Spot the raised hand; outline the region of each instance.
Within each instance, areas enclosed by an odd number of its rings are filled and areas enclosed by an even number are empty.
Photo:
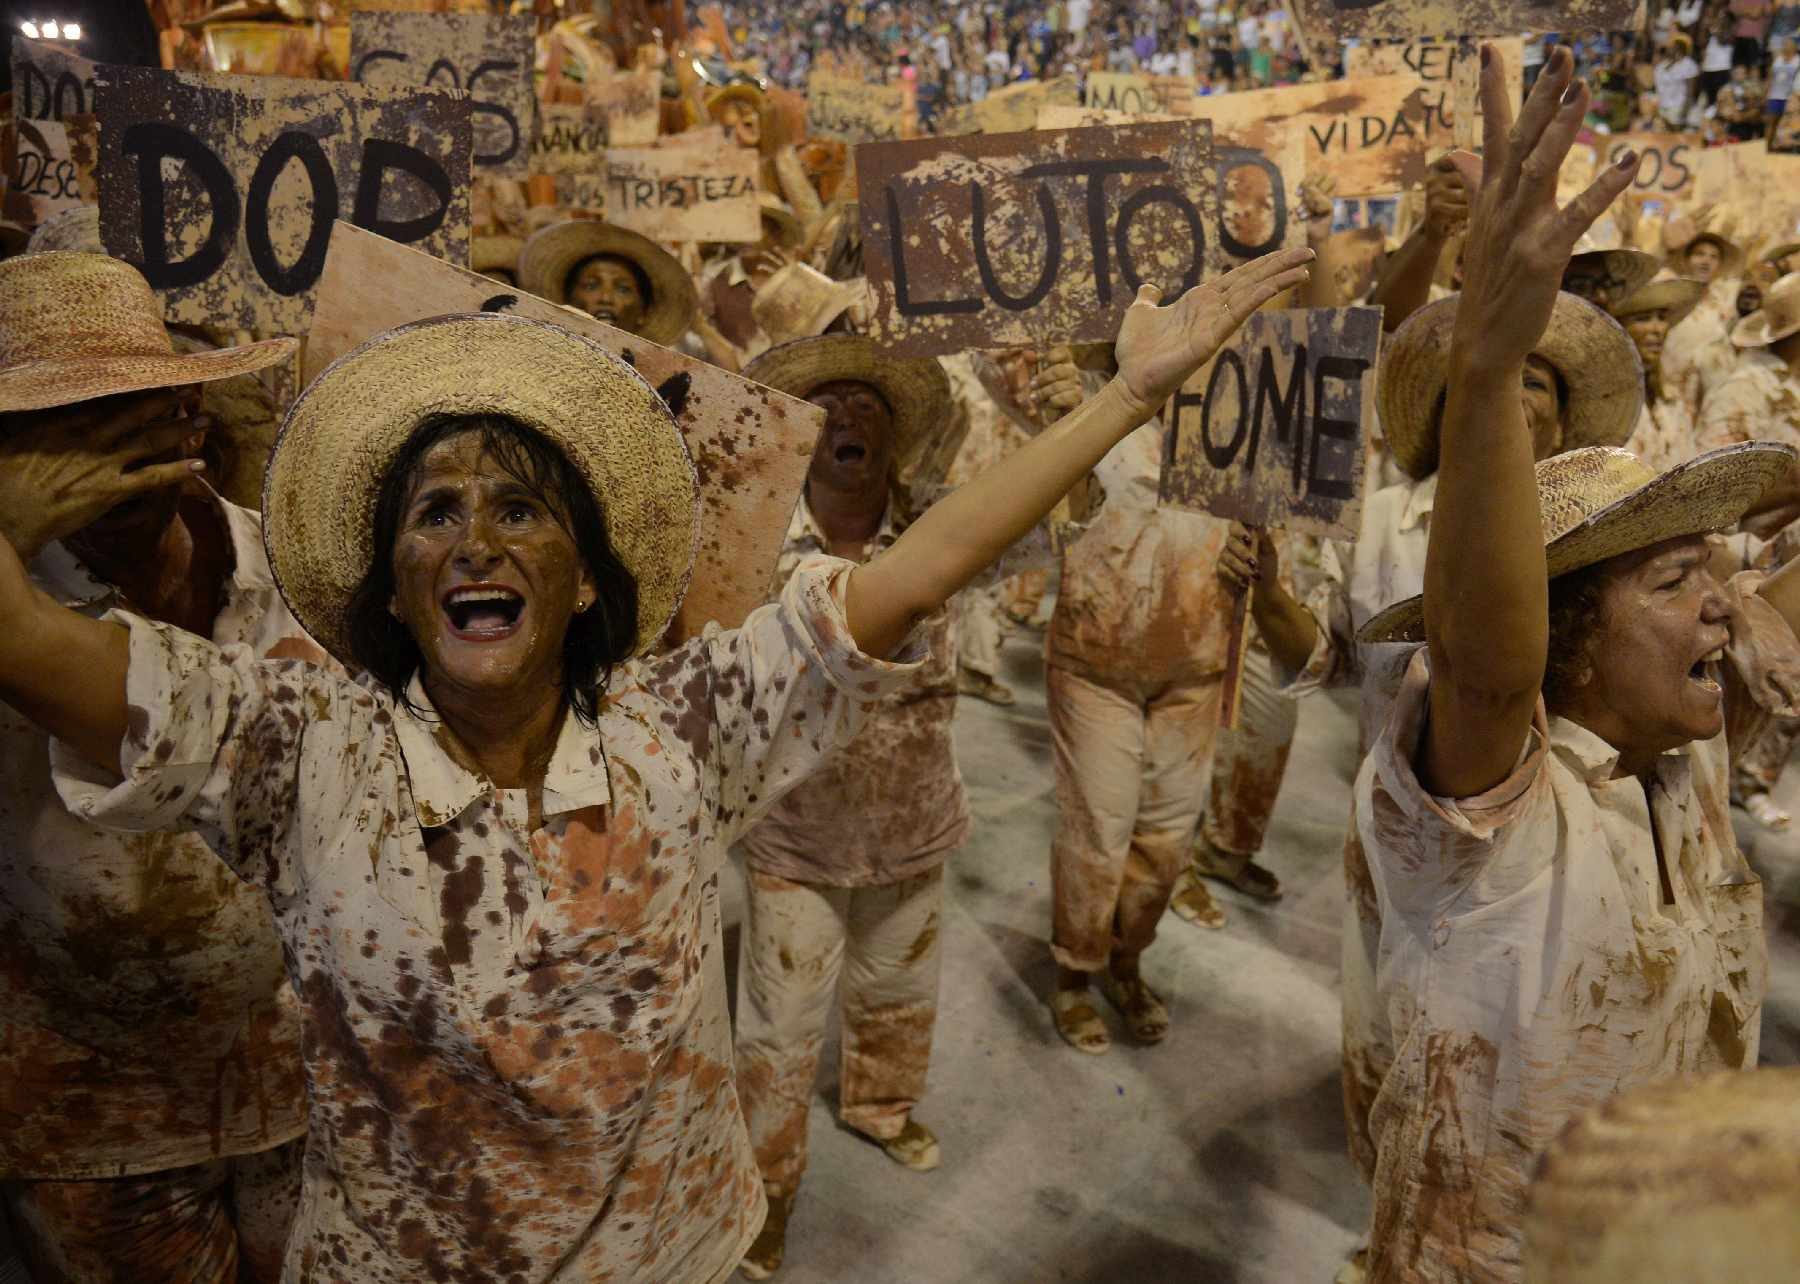
[[[1267,586],[1278,582],[1279,554],[1267,529],[1253,528],[1234,522],[1225,547],[1222,551],[1217,566],[1217,573],[1221,581],[1235,594],[1239,595],[1254,588]]]
[[[1462,230],[1470,215],[1470,187],[1464,181],[1448,156],[1439,158],[1428,170],[1425,185],[1425,224],[1428,234],[1443,242]]]
[[[1067,345],[1056,345],[1044,354],[1040,368],[1031,379],[1030,398],[1034,416],[1047,427],[1081,404],[1084,394],[1080,371],[1077,367],[1072,349]]]
[[[1251,313],[1274,296],[1305,281],[1314,252],[1304,248],[1282,250],[1250,261],[1214,280],[1192,288],[1173,304],[1160,306],[1161,292],[1154,284],[1141,286],[1121,325],[1115,347],[1118,368],[1117,384],[1134,411],[1146,420],[1225,344]]]

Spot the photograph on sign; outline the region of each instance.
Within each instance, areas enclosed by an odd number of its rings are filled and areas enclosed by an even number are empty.
[[[757,194],[758,155],[752,150],[721,144],[705,148],[608,149],[605,156],[604,207],[609,221],[664,242],[693,241],[748,244],[761,239],[761,216]]]
[[[806,80],[807,125],[809,134],[817,138],[854,143],[894,140],[899,137],[904,101],[900,85],[874,85],[859,79],[815,71]]]
[[[14,38],[12,44],[12,113],[15,120],[62,120],[69,116],[93,112],[93,82],[100,64],[36,41]]]
[[[535,21],[531,16],[493,17],[465,14],[361,12],[351,15],[350,79],[374,88],[392,90],[426,88],[464,91],[473,99],[474,168],[495,177],[525,178],[529,169],[536,97],[534,83]]]
[[[606,145],[618,147],[649,145],[657,139],[660,128],[661,76],[654,68],[641,71],[624,71],[598,75],[584,87],[589,116],[604,125]]]
[[[1643,25],[1637,16],[1644,0],[1293,0],[1294,19],[1316,36],[1342,39],[1369,39],[1414,40],[1423,36],[1515,36],[1530,32],[1631,31]]]
[[[1375,371],[1381,332],[1381,309],[1358,307],[1338,309],[1286,309],[1257,311],[1210,363],[1200,369],[1164,408],[1167,431],[1159,503],[1263,527],[1281,527],[1319,537],[1357,538],[1364,477],[1364,434],[1374,421]]]
[[[699,557],[671,637],[674,642],[698,635],[709,619],[734,628],[763,600],[825,416],[814,406],[526,293],[510,291],[487,278],[359,229],[341,225],[331,239],[305,354],[303,376],[309,381],[330,362],[377,333],[424,318],[458,312],[503,311],[564,326],[630,362],[669,401],[697,467],[702,505]]]
[[[1170,298],[1223,268],[1211,126],[1203,122],[1180,122],[869,144],[856,148],[866,272],[875,297],[874,335],[902,355],[932,355],[1018,344],[1110,340],[1140,283],[1155,283]]]
[[[12,124],[12,155],[7,177],[13,201],[23,198],[29,210],[29,223],[34,226],[67,209],[84,203],[81,191],[68,128],[60,121],[19,119]]]
[[[135,265],[161,295],[170,320],[274,335],[303,332],[334,221],[339,217],[448,258],[467,261],[470,211],[471,102],[464,96],[432,91],[386,92],[346,83],[266,77],[199,76],[137,68],[107,67],[95,85],[100,147],[96,172],[103,239],[109,252]]]

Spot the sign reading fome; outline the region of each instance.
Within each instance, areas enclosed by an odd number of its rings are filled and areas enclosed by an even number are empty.
[[[1169,402],[1163,413],[1171,420],[1159,493],[1161,503],[1260,526],[1281,526],[1311,534],[1354,539],[1358,532],[1363,478],[1363,433],[1373,418],[1381,311],[1377,308],[1263,310],[1253,315],[1230,343]]]
[[[534,20],[531,16],[499,17],[431,13],[357,12],[351,15],[351,79],[375,88],[394,90],[424,88],[466,91],[473,100],[474,161],[475,169],[496,177],[524,178],[528,170],[534,118]]]
[[[903,355],[930,355],[1027,343],[1110,339],[1141,283],[1155,283],[1169,300],[1223,266],[1211,125],[1185,121],[864,145],[856,150],[867,271],[876,298],[874,331],[881,341]]]
[[[264,77],[203,76],[108,66],[95,86],[101,148],[96,169],[103,239],[108,252],[135,265],[163,296],[170,320],[271,334],[303,332],[335,219],[344,213],[351,222],[459,262],[467,259],[472,131],[468,98],[439,92],[391,93],[331,82]]]
[[[1635,29],[1634,18],[1642,0],[1294,0],[1294,14],[1309,33],[1329,33],[1338,38],[1378,38],[1410,40],[1420,37],[1517,35],[1522,32],[1626,31]]]

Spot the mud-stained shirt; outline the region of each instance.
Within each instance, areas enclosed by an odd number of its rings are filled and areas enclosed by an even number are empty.
[[[542,786],[540,825],[532,828],[527,790],[496,788],[446,753],[422,685],[409,690],[414,709],[308,666],[269,664],[130,617],[126,781],[116,784],[58,744],[56,782],[71,806],[97,821],[146,830],[189,821],[270,897],[304,1012],[311,1117],[303,1191],[286,1265],[285,1284],[590,1284],[702,1284],[728,1276],[763,1220],[763,1195],[732,1081],[716,877],[729,843],[860,726],[869,705],[916,675],[916,640],[900,649],[907,663],[878,661],[858,652],[841,609],[848,562],[820,559],[798,569],[783,595],[728,632],[714,627],[668,654],[616,669],[594,727],[566,716]]]
[[[1687,400],[1664,392],[1653,398],[1646,396],[1635,428],[1625,448],[1659,473],[1689,461],[1700,453],[1695,417]]]
[[[1701,447],[1708,450],[1751,440],[1768,440],[1800,447],[1800,378],[1789,373],[1786,363],[1763,348],[1745,351],[1736,370],[1704,404],[1699,435]]]
[[[1734,276],[1714,279],[1699,303],[1687,316],[1670,328],[1665,338],[1660,360],[1661,376],[1667,386],[1694,389],[1695,403],[1704,414],[1705,404],[1735,368],[1742,352],[1730,343],[1729,332],[1737,318],[1735,302],[1742,280]]]
[[[267,900],[234,876],[201,838],[174,822],[159,832],[120,834],[69,814],[52,785],[49,738],[10,707],[0,703],[0,1178],[82,1179],[143,1174],[271,1148],[304,1133],[306,1108],[300,1058],[300,1023]],[[220,645],[324,659],[280,602],[264,553],[257,517],[196,487],[194,508],[223,515],[231,560],[212,637]],[[94,579],[67,547],[52,543],[29,568],[35,585],[61,604],[96,618],[119,602],[115,589]]]
[[[1452,801],[1427,794],[1413,770],[1426,716],[1430,672],[1422,649],[1410,665],[1389,723],[1358,775],[1355,820],[1382,912],[1377,987],[1394,1036],[1394,1057],[1374,1103],[1370,1125],[1378,1150],[1369,1278],[1380,1283],[1519,1281],[1523,1203],[1535,1159],[1571,1117],[1630,1087],[1666,1076],[1755,1066],[1767,972],[1761,885],[1735,844],[1729,811],[1726,736],[1693,743],[1659,758],[1651,781],[1614,777],[1619,754],[1594,733],[1539,708],[1518,765],[1507,779],[1480,797]],[[1781,706],[1800,666],[1794,635],[1766,603],[1748,601],[1755,577],[1739,576],[1729,666],[1761,668],[1765,677],[1726,687]],[[1661,850],[1672,900],[1658,874]]]
[[[968,838],[970,812],[951,733],[957,695],[957,662],[949,610],[941,610],[924,625],[932,653],[913,682],[886,694],[850,743],[827,760],[815,774],[791,791],[744,837],[743,850],[751,869],[793,881],[844,887],[886,885],[922,875],[940,864]],[[827,540],[803,497],[794,513],[776,571],[777,594],[802,564],[826,550]],[[891,505],[862,560],[878,554],[897,538]]]

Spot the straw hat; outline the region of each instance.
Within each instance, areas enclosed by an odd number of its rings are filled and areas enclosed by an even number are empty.
[[[0,413],[65,406],[97,397],[205,382],[257,371],[290,358],[298,346],[293,338],[279,338],[205,353],[177,354],[163,323],[160,305],[143,276],[125,262],[102,255],[73,252],[27,254],[0,262]]]
[[[1524,1220],[1524,1276],[1528,1284],[1642,1284],[1648,1281],[1718,1284],[1800,1278],[1800,1219],[1793,1214],[1800,1197],[1800,1068],[1767,1068],[1665,1080],[1633,1088],[1576,1117],[1546,1149],[1529,1191]]]
[[[694,466],[667,406],[637,371],[599,345],[558,326],[509,314],[482,313],[436,317],[380,333],[331,363],[304,391],[287,414],[269,464],[263,503],[265,541],[278,586],[298,621],[341,661],[353,662],[344,620],[353,592],[378,554],[371,544],[378,488],[394,458],[421,423],[437,413],[505,413],[539,431],[561,448],[593,490],[612,545],[639,585],[637,653],[654,647],[673,619],[688,582],[698,534],[698,492]]]
[[[799,339],[773,348],[754,359],[743,371],[743,377],[804,400],[816,387],[838,380],[859,380],[878,389],[893,412],[895,464],[900,474],[905,476],[933,435],[949,422],[953,405],[949,377],[934,358],[897,358],[885,353],[867,336],[831,334]]]
[[[1625,450],[1592,446],[1556,455],[1535,465],[1550,579],[1674,537],[1708,533],[1732,526],[1772,485],[1786,477],[1798,454],[1793,448],[1769,442],[1746,442],[1706,453],[1660,474]],[[1368,621],[1356,636],[1363,643],[1424,641],[1423,596],[1399,602]]]
[[[516,274],[518,270],[518,261],[525,242],[521,237],[506,235],[484,235],[472,238],[471,249],[471,267],[475,272],[484,274],[491,270],[500,269]]]
[[[1778,245],[1766,251],[1762,257],[1762,261],[1766,263],[1774,263],[1800,252],[1800,241],[1790,241]]]
[[[1625,296],[1611,307],[1610,312],[1615,319],[1623,320],[1630,317],[1661,310],[1668,310],[1668,324],[1672,326],[1688,315],[1704,296],[1706,288],[1702,283],[1689,279],[1671,277],[1650,282]]]
[[[756,292],[751,303],[752,318],[774,346],[821,334],[846,311],[864,299],[867,291],[866,281],[860,278],[844,282],[835,281],[805,263],[794,263],[777,270]]]
[[[99,228],[99,206],[84,204],[65,209],[39,225],[32,233],[25,252],[34,254],[55,251],[75,251],[104,254],[105,250]]]
[[[1634,345],[1619,323],[1588,302],[1566,292],[1557,294],[1550,323],[1533,352],[1561,373],[1567,392],[1565,449],[1596,445],[1617,446],[1628,440],[1637,423],[1643,392],[1643,370]],[[1377,394],[1382,430],[1398,465],[1413,478],[1425,477],[1437,468],[1439,420],[1447,383],[1451,336],[1460,295],[1453,295],[1427,305],[1407,319],[1384,345]]]
[[[1619,293],[1621,297],[1631,294],[1651,281],[1659,270],[1659,262],[1654,256],[1635,249],[1623,248],[1602,248],[1595,245],[1590,235],[1584,234],[1573,251],[1570,262],[1571,270],[1579,263],[1583,267],[1599,266],[1608,276],[1621,282]]]
[[[1693,247],[1702,242],[1710,241],[1718,247],[1721,253],[1721,264],[1716,275],[1722,277],[1736,275],[1742,270],[1746,257],[1744,249],[1721,233],[1710,230],[1701,230],[1673,249],[1674,255],[1683,260]]]
[[[1737,321],[1730,335],[1733,346],[1740,348],[1763,347],[1800,332],[1800,272],[1793,272],[1780,278],[1764,292],[1760,308]]]
[[[777,194],[766,191],[758,191],[758,198],[765,236],[771,236],[777,245],[789,248],[799,248],[806,241],[806,229],[802,221]]]
[[[763,91],[755,85],[745,81],[735,81],[707,93],[705,104],[710,117],[717,120],[722,109],[727,103],[738,102],[747,105],[760,113],[766,109],[767,99]]]
[[[675,258],[646,237],[612,224],[596,220],[569,220],[541,230],[526,242],[518,260],[520,288],[558,304],[566,303],[565,282],[570,271],[579,263],[596,255],[615,255],[636,264],[650,280],[652,297],[648,302],[640,337],[665,347],[678,341],[690,329],[699,311],[699,300],[692,278]]]

